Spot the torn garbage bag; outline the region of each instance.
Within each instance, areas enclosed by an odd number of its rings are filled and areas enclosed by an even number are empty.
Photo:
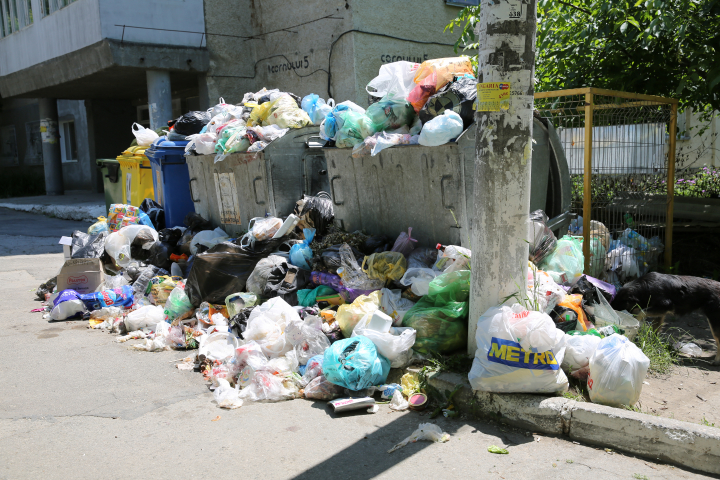
[[[390,369],[390,363],[386,358],[379,354],[373,342],[365,336],[358,336],[334,342],[324,353],[323,374],[330,382],[354,391],[385,383]]]

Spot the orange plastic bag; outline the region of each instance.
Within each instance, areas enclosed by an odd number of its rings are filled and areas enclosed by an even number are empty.
[[[577,315],[577,325],[575,329],[579,331],[587,332],[590,328],[594,328],[594,326],[587,317],[582,307],[582,300],[583,298],[581,294],[571,294],[564,297],[562,301],[558,303],[557,307],[564,307],[573,310]]]
[[[451,57],[428,60],[421,64],[414,78],[414,82],[419,85],[425,78],[435,74],[435,90],[437,91],[451,81],[455,75],[473,74],[472,67],[469,57]]]

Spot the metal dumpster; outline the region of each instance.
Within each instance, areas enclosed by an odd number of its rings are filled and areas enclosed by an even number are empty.
[[[470,226],[472,213],[467,210],[472,204],[474,183],[475,139],[476,129],[474,123],[454,142],[438,147],[414,145],[388,148],[375,157],[367,156],[352,159],[351,149],[324,148],[336,221],[347,231],[364,230],[368,233],[383,234],[393,238],[409,227],[413,228],[412,235],[422,246],[433,246],[437,243],[470,246]],[[569,210],[571,185],[567,163],[559,138],[551,125],[547,126],[534,118],[531,184],[531,210],[542,209],[552,218]]]
[[[196,212],[233,236],[246,232],[249,219],[267,215],[284,216],[292,213],[295,204],[304,195],[330,190],[325,163],[325,157],[318,144],[313,144],[311,139],[319,134],[319,127],[306,127],[299,129],[292,129],[284,136],[270,143],[262,152],[229,154],[222,162],[214,163],[215,155],[186,156],[190,177],[190,189]]]

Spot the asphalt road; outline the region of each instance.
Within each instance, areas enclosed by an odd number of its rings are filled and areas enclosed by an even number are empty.
[[[705,478],[690,471],[552,437],[542,436],[484,421],[442,418],[433,420],[452,436],[446,444],[413,443],[389,455],[386,451],[409,435],[428,418],[415,412],[394,413],[384,404],[377,414],[358,413],[335,416],[323,402],[296,400],[272,404],[254,404],[230,411],[217,408],[201,374],[177,371],[172,362],[186,355],[181,352],[132,352],[108,334],[87,328],[83,321],[49,323],[30,310],[40,306],[33,296],[36,286],[57,273],[63,262],[57,238],[89,225],[0,209],[0,343],[0,479],[86,479],[164,478],[331,479],[492,478],[515,479],[564,478],[646,478],[650,479]],[[496,455],[486,451],[490,444],[508,448],[509,455]]]

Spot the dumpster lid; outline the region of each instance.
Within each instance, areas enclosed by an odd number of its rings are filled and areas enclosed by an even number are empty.
[[[150,148],[156,149],[158,147],[162,147],[166,148],[170,147],[181,148],[184,150],[185,146],[190,142],[185,140],[181,141],[172,141],[168,140],[166,136],[162,136],[154,141]]]
[[[106,164],[117,164],[119,163],[117,159],[96,159],[96,164],[101,167]]]

